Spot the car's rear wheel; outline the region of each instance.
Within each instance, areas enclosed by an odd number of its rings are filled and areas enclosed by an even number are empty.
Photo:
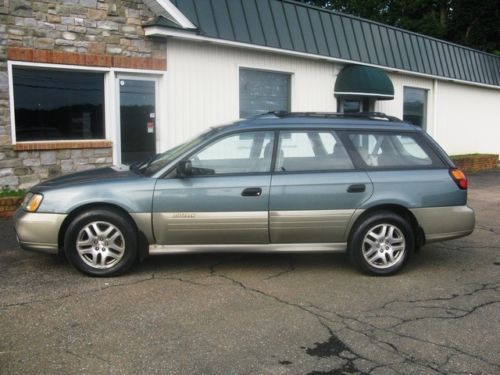
[[[130,220],[114,210],[102,209],[96,209],[82,213],[72,220],[66,231],[64,245],[67,258],[79,271],[92,276],[117,276],[130,268],[136,259],[137,251],[137,233]]]
[[[406,263],[414,250],[414,234],[410,224],[403,217],[391,212],[377,212],[369,215],[363,219],[352,235],[349,247],[349,254],[351,261],[365,272],[374,275],[390,275],[399,271]]]

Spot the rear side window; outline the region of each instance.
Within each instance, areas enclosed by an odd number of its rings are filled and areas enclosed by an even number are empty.
[[[412,134],[369,133],[350,133],[349,138],[364,164],[369,167],[376,168],[388,168],[429,166],[442,165],[442,164],[429,148],[424,145]]]
[[[276,171],[309,171],[332,170],[340,170],[353,169],[353,165],[345,148],[339,138],[335,133],[328,131],[281,131],[280,134],[278,151],[276,165]]]

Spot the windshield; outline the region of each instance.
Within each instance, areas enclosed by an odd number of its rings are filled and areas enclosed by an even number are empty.
[[[153,175],[162,169],[171,162],[190,149],[200,144],[215,133],[219,131],[220,128],[210,128],[210,129],[181,144],[174,147],[168,150],[163,153],[157,154],[148,161],[137,167],[137,170],[142,174],[149,177]]]

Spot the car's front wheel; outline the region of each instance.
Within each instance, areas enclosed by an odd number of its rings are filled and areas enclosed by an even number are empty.
[[[80,271],[88,275],[108,277],[121,274],[130,268],[136,259],[137,251],[137,236],[136,231],[130,220],[114,210],[102,209],[95,209],[82,213],[74,218],[68,227],[65,235],[64,246],[66,255],[70,262]]]
[[[368,215],[355,230],[351,239],[349,247],[349,254],[351,261],[367,273],[375,275],[390,275],[399,271],[406,263],[414,250],[414,235],[411,227],[407,220],[397,214],[390,212],[380,212]]]

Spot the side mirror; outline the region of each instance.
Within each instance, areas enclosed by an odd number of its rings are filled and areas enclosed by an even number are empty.
[[[188,177],[192,175],[192,164],[190,160],[181,160],[177,165],[177,169],[176,167],[177,173],[178,175],[182,177]]]

